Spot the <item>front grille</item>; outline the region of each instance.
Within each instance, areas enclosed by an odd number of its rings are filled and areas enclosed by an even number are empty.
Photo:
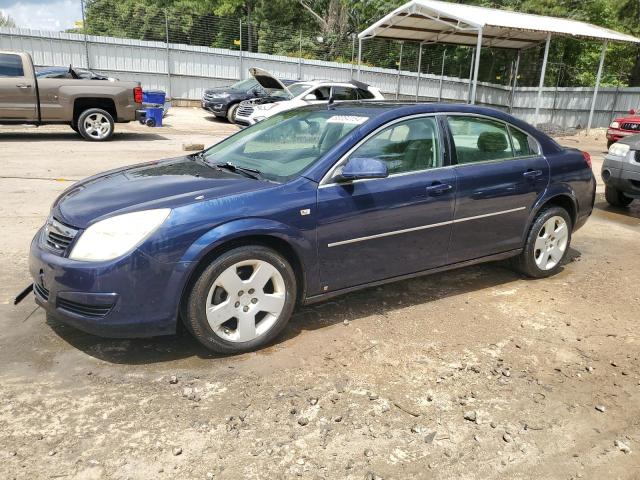
[[[255,108],[249,105],[241,105],[238,110],[237,115],[241,116],[246,117],[250,116],[253,112]]]
[[[35,294],[45,301],[48,301],[49,295],[49,290],[44,287],[44,286],[34,282],[33,289],[35,293]]]
[[[629,122],[627,123],[622,123],[621,126],[622,129],[627,130],[636,131],[640,131],[640,123],[633,123]]]
[[[78,230],[63,224],[52,217],[48,219],[48,220],[45,226],[44,237],[45,245],[51,250],[57,253],[63,254],[67,249],[77,234]]]
[[[61,310],[65,311],[86,317],[97,318],[105,317],[114,305],[94,305],[84,304],[58,297],[57,302],[57,307]]]
[[[208,93],[204,93],[203,98],[204,101],[210,102],[216,99],[217,97],[213,94]]]

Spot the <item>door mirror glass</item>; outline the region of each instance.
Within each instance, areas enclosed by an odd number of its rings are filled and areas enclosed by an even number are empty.
[[[389,176],[387,167],[385,163],[379,160],[373,158],[351,157],[346,163],[334,176],[334,181],[339,182],[346,182],[363,179],[385,178]]]
[[[308,101],[314,101],[318,100],[318,99],[315,93],[310,93],[306,95],[305,95],[303,99],[303,100]]]

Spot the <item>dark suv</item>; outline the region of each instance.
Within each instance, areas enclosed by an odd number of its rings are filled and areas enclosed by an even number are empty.
[[[268,92],[260,86],[256,79],[252,77],[238,82],[232,85],[223,87],[205,90],[202,99],[202,108],[212,113],[217,117],[226,119],[233,123],[235,122],[235,115],[240,102],[253,98],[267,96]],[[282,83],[287,86],[296,82],[296,80],[291,80],[281,79]]]

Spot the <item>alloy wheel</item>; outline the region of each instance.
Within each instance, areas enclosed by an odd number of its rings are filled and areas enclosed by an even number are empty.
[[[534,252],[534,257],[536,265],[542,270],[551,270],[558,264],[563,257],[568,244],[568,226],[564,218],[557,216],[553,216],[546,221],[538,233],[535,243]]]
[[[225,270],[216,278],[208,292],[205,309],[208,323],[215,334],[225,340],[232,342],[245,342],[250,341],[266,333],[273,327],[284,308],[286,297],[285,282],[281,273],[272,265],[265,261],[256,259],[238,262]]]
[[[84,129],[87,134],[91,137],[95,139],[101,140],[109,136],[111,129],[111,125],[109,119],[101,113],[94,113],[87,116],[84,121]]]

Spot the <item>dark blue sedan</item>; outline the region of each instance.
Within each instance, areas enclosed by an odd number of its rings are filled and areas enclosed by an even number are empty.
[[[559,271],[568,250],[572,234],[585,223],[594,208],[595,184],[588,154],[563,147],[527,124],[500,111],[464,105],[347,103],[336,106],[308,107],[279,114],[230,137],[196,155],[131,166],[91,177],[69,188],[55,201],[49,219],[31,243],[30,266],[36,299],[52,316],[87,332],[110,337],[138,337],[173,333],[181,320],[200,342],[216,352],[231,353],[252,350],[273,340],[285,326],[296,305],[315,302],[356,289],[486,261],[513,258],[514,264],[529,277],[546,277]]]

